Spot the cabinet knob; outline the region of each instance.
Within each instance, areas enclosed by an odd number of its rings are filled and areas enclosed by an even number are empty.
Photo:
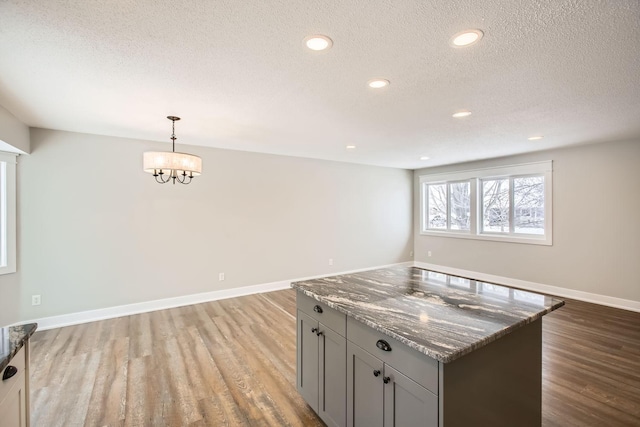
[[[374,370],[373,373],[374,376],[377,377],[381,374],[381,371],[379,370]]]
[[[386,384],[388,384],[390,381],[391,380],[390,377],[383,377],[383,382]]]
[[[18,370],[15,366],[10,365],[5,368],[2,378],[3,381],[10,379],[12,377],[17,374]]]
[[[382,350],[387,352],[392,350],[390,344],[384,340],[378,340],[376,344],[377,347]]]
[[[324,335],[325,334],[321,331],[317,331],[316,334],[318,336]]]
[[[313,309],[316,313],[323,313],[323,309],[319,305],[315,305]]]
[[[312,328],[311,331],[312,333],[316,333],[318,332],[318,328]]]

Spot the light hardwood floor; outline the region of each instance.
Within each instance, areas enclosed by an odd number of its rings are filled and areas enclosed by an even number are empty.
[[[323,426],[321,422],[295,391],[295,291],[285,290],[136,315],[36,333],[32,339],[31,365],[32,423],[37,426]],[[566,306],[544,317],[543,325],[543,426],[640,426],[640,314],[568,300]]]

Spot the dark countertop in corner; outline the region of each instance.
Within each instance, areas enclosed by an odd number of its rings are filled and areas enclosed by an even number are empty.
[[[30,323],[22,325],[0,328],[0,372],[2,372],[12,359],[24,345],[37,329],[37,323]]]
[[[293,288],[387,335],[432,358],[448,363],[485,345],[519,328],[564,305],[564,301],[545,295],[414,267],[392,267],[336,276],[319,278],[292,283]]]

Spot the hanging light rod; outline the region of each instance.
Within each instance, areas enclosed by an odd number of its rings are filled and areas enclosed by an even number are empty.
[[[170,139],[172,140],[172,152],[145,152],[143,156],[143,166],[144,172],[153,174],[157,182],[163,184],[172,181],[174,185],[176,181],[182,184],[189,184],[193,177],[201,175],[202,167],[202,161],[200,157],[185,153],[175,152],[175,143],[176,139],[175,132],[175,122],[181,119],[175,116],[169,116],[166,118],[172,121],[172,134]]]

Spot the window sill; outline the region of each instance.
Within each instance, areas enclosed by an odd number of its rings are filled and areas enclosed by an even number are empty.
[[[422,230],[419,235],[449,238],[456,238],[476,240],[492,241],[510,243],[530,244],[539,245],[552,246],[552,240],[551,236],[546,236],[532,237],[520,235],[510,235],[506,236],[490,234],[473,234],[461,232],[443,231],[426,231]]]
[[[0,267],[0,276],[2,275],[16,273],[17,271],[15,267]]]

